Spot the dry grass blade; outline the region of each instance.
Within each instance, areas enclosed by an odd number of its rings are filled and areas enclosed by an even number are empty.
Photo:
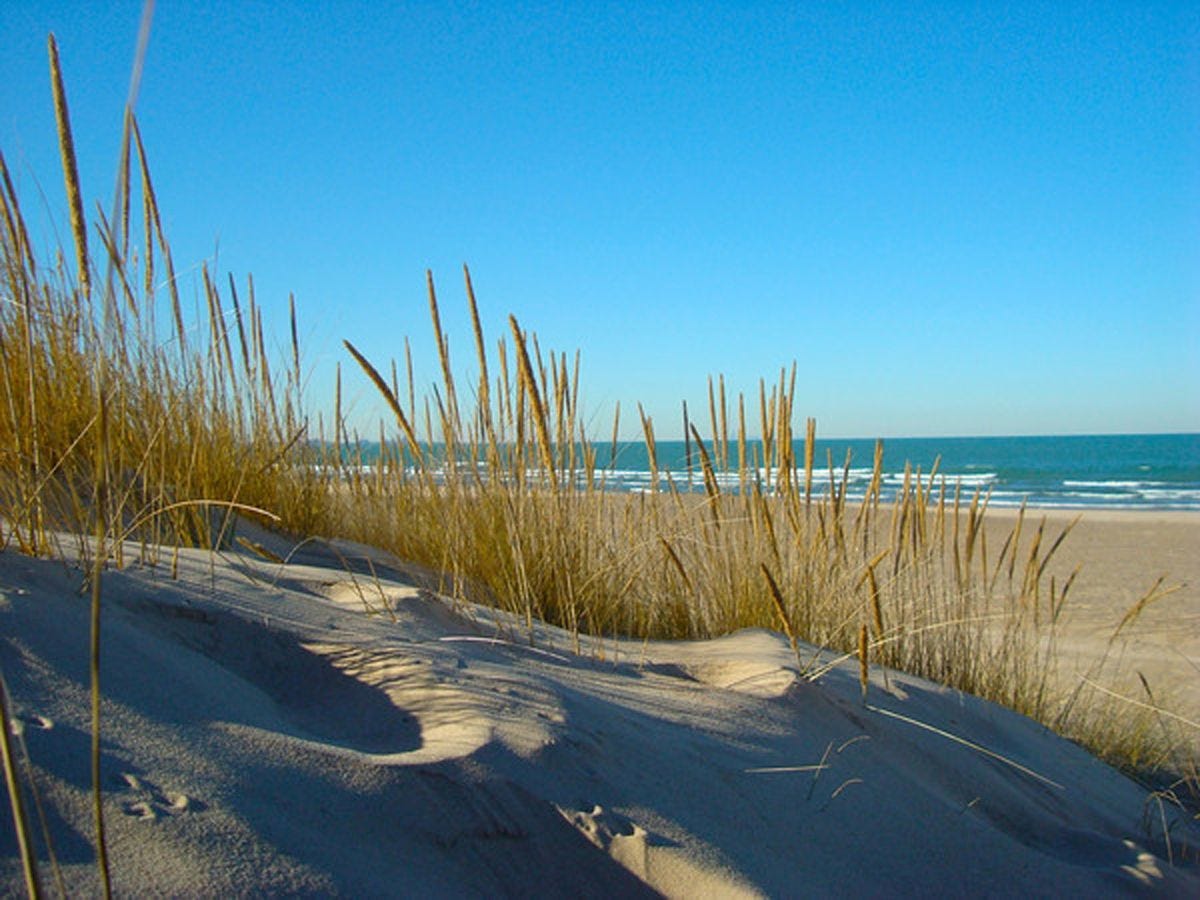
[[[83,203],[65,88],[63,82],[56,39],[52,33],[48,38],[51,82],[66,193],[70,212],[71,228],[75,243],[77,257],[78,277],[82,293],[85,298],[90,295],[91,284],[87,240],[87,227],[84,216]]]
[[[806,504],[811,502],[813,480],[816,434],[816,420],[810,416],[806,422],[806,435],[804,449],[805,495]]]
[[[0,749],[18,846],[28,895],[35,899],[41,894],[38,876],[38,867],[29,829],[29,818],[25,808],[18,765],[12,742],[15,726],[10,707],[7,685],[0,675]]]
[[[1086,676],[1080,675],[1081,681],[1097,691],[1132,706],[1136,706],[1151,711],[1157,715],[1171,719],[1194,729],[1200,730],[1200,721],[1196,721],[1162,708],[1153,702],[1149,703],[1120,694]]]
[[[891,553],[890,549],[885,549],[874,556],[866,565],[865,571],[859,582],[859,586],[865,581],[869,586],[869,602],[877,638],[882,639],[884,635],[884,626],[879,585],[874,570],[877,565]]]
[[[1081,513],[1075,516],[1062,530],[1043,557],[1038,569],[1037,575],[1039,579],[1044,575],[1047,565],[1054,556],[1065,539],[1083,518],[1083,514]]]
[[[657,455],[657,449],[652,420],[645,412],[640,402],[638,406],[639,417],[642,425],[644,441],[648,457],[648,464],[650,476],[650,483],[651,491],[656,493],[658,489],[659,475],[659,467]]]
[[[441,325],[439,309],[432,272],[427,270],[426,277],[429,306],[435,341],[441,366],[446,394],[447,421],[452,427],[445,428],[443,438],[446,442],[449,456],[453,456],[453,448],[460,425],[460,420],[450,358],[448,339]]]
[[[685,446],[685,459],[687,471],[687,481],[689,485],[693,483],[693,455],[691,447],[692,436],[695,431],[690,427],[687,403],[685,399],[682,403],[683,430]]]
[[[97,426],[100,449],[95,458],[95,537],[94,562],[90,577],[91,598],[90,613],[91,755],[91,768],[93,792],[93,816],[96,834],[97,863],[104,897],[111,897],[111,879],[108,859],[105,823],[102,798],[101,755],[101,578],[107,556],[108,524],[106,517],[107,500],[109,491],[106,451],[109,432],[109,419],[105,394],[101,392]]]
[[[403,433],[414,456],[419,462],[423,457],[419,442],[413,429],[390,388],[375,368],[349,341],[345,339],[344,345],[369,378],[386,401]]]
[[[532,406],[533,422],[545,472],[553,490],[558,491],[558,480],[549,433],[545,409],[529,357],[525,338],[515,317],[510,315],[509,321],[516,351],[519,377]]]
[[[908,716],[883,708],[867,706],[870,711],[901,721],[960,744],[1007,765],[1057,790],[1066,790],[1065,786],[1052,780],[1004,755],[950,732]]]
[[[480,369],[478,392],[478,405],[481,415],[487,445],[490,453],[495,454],[496,442],[490,395],[490,380],[486,347],[475,294],[469,270],[464,264],[463,270],[469,310],[476,349],[476,354]],[[497,464],[493,458],[493,465]]]
[[[767,584],[769,593],[779,622],[797,658],[798,664],[800,661],[800,654],[797,634],[792,625],[783,596],[776,581],[766,563],[760,565],[761,572]]]
[[[697,447],[701,462],[702,475],[706,493],[712,501],[719,500],[720,490],[711,459],[703,441],[693,424],[691,431]],[[714,523],[719,529],[720,525],[719,518],[714,515]],[[715,501],[711,508],[716,511]]]
[[[1180,590],[1183,585],[1174,585],[1162,590],[1162,586],[1168,576],[1164,575],[1158,578],[1150,589],[1136,602],[1127,611],[1108,640],[1112,643],[1123,630],[1134,622],[1149,605]]]
[[[868,628],[867,624],[862,624],[859,629],[858,642],[858,648],[859,674],[862,698],[865,705],[869,687],[868,640]]]
[[[686,589],[690,593],[694,593],[694,586],[683,564],[675,550],[667,539],[659,535],[659,540],[669,559],[675,569],[678,573]]]
[[[302,380],[300,360],[300,352],[297,327],[296,311],[294,294],[289,294],[288,302],[289,306],[289,318],[293,368],[292,373],[297,393],[299,395]]]
[[[8,264],[10,284],[13,289],[14,297],[20,297],[24,301],[24,288],[28,283],[17,274],[23,269],[31,276],[36,276],[36,264],[16,194],[3,153],[0,151],[0,183],[3,187],[0,197],[0,207],[3,213],[8,244],[6,251],[11,250],[12,259]]]

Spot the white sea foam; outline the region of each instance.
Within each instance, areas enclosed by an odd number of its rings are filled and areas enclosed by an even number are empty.
[[[1088,480],[1072,480],[1068,479],[1061,482],[1065,487],[1072,488],[1132,489],[1136,489],[1146,486],[1157,484],[1162,482],[1103,480],[1092,481]]]
[[[976,492],[987,493],[993,506],[1016,506],[1024,502],[1037,506],[1200,509],[1200,476],[1194,473],[1196,453],[1187,447],[1162,454],[1162,465],[1147,465],[1143,458],[1135,460],[1110,441],[1099,447],[1068,440],[1052,446],[1049,457],[1040,443],[1036,456],[1017,443],[1011,455],[997,454],[993,441],[981,440],[976,447],[960,440],[931,477],[933,446],[919,440],[895,444],[880,479],[880,495],[885,502],[894,501],[907,481],[923,490],[968,499]],[[689,466],[683,441],[659,445],[660,470],[652,477],[643,449],[618,453],[613,469],[605,466],[610,454],[598,447],[596,468],[591,475],[578,469],[569,475],[559,472],[559,483],[567,479],[576,490],[593,486],[616,492],[680,491],[700,494],[706,490],[703,461],[694,443]],[[831,491],[844,492],[849,503],[862,500],[875,476],[868,444],[855,445],[854,465],[844,470],[844,449],[834,448],[832,472],[823,446],[818,448],[811,486],[813,497],[825,498]],[[756,485],[772,493],[784,476],[776,467],[709,471],[721,493],[738,494],[745,485]],[[477,464],[465,459],[453,465],[427,456],[428,474],[436,484],[451,478],[456,467],[460,477],[489,477],[481,463],[477,474],[470,472]],[[379,463],[374,461],[338,470],[367,478],[378,474]],[[542,483],[546,475],[534,464],[524,475],[530,484]],[[396,460],[388,460],[393,473],[407,480],[417,475],[411,464],[398,472]],[[805,474],[801,465],[791,473],[791,482],[803,489]],[[906,477],[902,462],[910,452],[916,460]],[[802,460],[802,445],[797,441],[795,460]],[[736,467],[736,455],[730,445],[728,460]],[[509,482],[514,476],[504,472],[498,478]],[[316,466],[325,475],[333,474],[331,468]]]

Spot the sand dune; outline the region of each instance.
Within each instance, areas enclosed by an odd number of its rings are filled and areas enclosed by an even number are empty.
[[[833,665],[818,680],[801,679],[789,643],[778,634],[756,629],[701,643],[587,641],[578,655],[568,634],[539,625],[533,643],[520,623],[489,610],[453,606],[422,586],[419,574],[370,549],[342,543],[336,555],[311,544],[282,567],[243,552],[181,552],[177,579],[167,558],[106,573],[104,581],[104,731],[101,765],[114,887],[122,895],[334,894],[353,896],[820,896],[824,895],[1095,896],[1156,892],[1184,897],[1200,895],[1199,829],[1179,815],[1146,816],[1148,792],[1074,746],[1010,711],[906,675],[875,671],[864,703],[854,663]],[[73,895],[96,892],[90,794],[87,646],[88,612],[77,572],[57,562],[0,554],[0,656],[66,888]],[[23,890],[13,828],[7,818],[0,833],[6,893]],[[375,575],[353,572],[369,556]]]

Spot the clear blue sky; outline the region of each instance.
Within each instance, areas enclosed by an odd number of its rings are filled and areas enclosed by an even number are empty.
[[[662,437],[679,436],[679,401],[703,409],[709,373],[748,394],[798,360],[797,415],[814,415],[827,437],[1200,430],[1200,6],[1194,2],[916,3],[178,3],[159,2],[137,109],[186,296],[195,298],[198,265],[255,278],[270,330],[285,344],[287,293],[295,292],[314,408],[328,404],[342,337],[383,365],[412,337],[422,380],[433,381],[436,367],[425,306],[424,270],[434,270],[455,358],[465,378],[472,355],[460,266],[470,264],[488,336],[503,336],[510,311],[549,348],[583,352],[583,393],[597,436],[607,436],[615,400],[632,429],[639,399],[653,414]],[[0,143],[28,207],[50,206],[63,238],[67,232],[47,75],[46,33],[58,35],[89,204],[109,205],[140,2],[0,2]],[[347,372],[356,416],[372,422],[378,409],[363,378]]]

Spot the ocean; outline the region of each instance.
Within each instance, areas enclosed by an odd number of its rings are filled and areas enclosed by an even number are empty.
[[[885,438],[882,496],[885,501],[902,486],[906,461],[926,476],[938,461],[938,480],[944,477],[948,488],[960,483],[967,498],[978,488],[989,493],[992,506],[1019,506],[1022,502],[1042,507],[1200,510],[1200,434],[923,438]],[[847,497],[861,499],[871,480],[875,443],[874,439],[817,439],[814,491],[823,494],[829,487],[828,459],[832,455],[839,483],[848,450],[851,455]],[[634,491],[649,489],[650,477],[646,448],[640,443],[619,443],[614,460],[611,446],[597,446],[598,464],[609,469],[606,482],[611,489]],[[659,441],[657,448],[660,469],[670,469],[673,481],[681,488],[703,490],[698,452],[693,444]],[[736,445],[730,447],[732,473],[717,475],[724,487],[737,490]],[[803,461],[803,441],[796,442],[796,459]],[[687,450],[693,455],[690,480]]]
[[[957,485],[966,501],[977,490],[989,494],[992,507],[1015,507],[1024,502],[1039,507],[1182,510],[1200,510],[1200,434],[1066,436],[885,438],[881,499],[889,502],[903,485],[906,463],[928,483],[928,475],[937,463],[936,488],[944,484],[952,493]],[[817,439],[815,451],[814,495],[823,496],[830,489],[829,459],[833,460],[839,487],[848,452],[847,499],[853,501],[863,498],[872,478],[875,444],[873,439]],[[642,442],[595,443],[597,476],[609,490],[635,492],[650,490],[652,481],[647,450]],[[693,442],[657,441],[660,488],[666,487],[666,472],[677,489],[702,492],[704,488],[699,451]],[[722,490],[738,491],[737,444],[729,442],[729,471],[716,471]],[[379,456],[379,443],[362,441],[351,455],[369,468]],[[803,463],[803,439],[795,442],[796,459]],[[716,457],[716,448],[705,444],[710,457]]]

